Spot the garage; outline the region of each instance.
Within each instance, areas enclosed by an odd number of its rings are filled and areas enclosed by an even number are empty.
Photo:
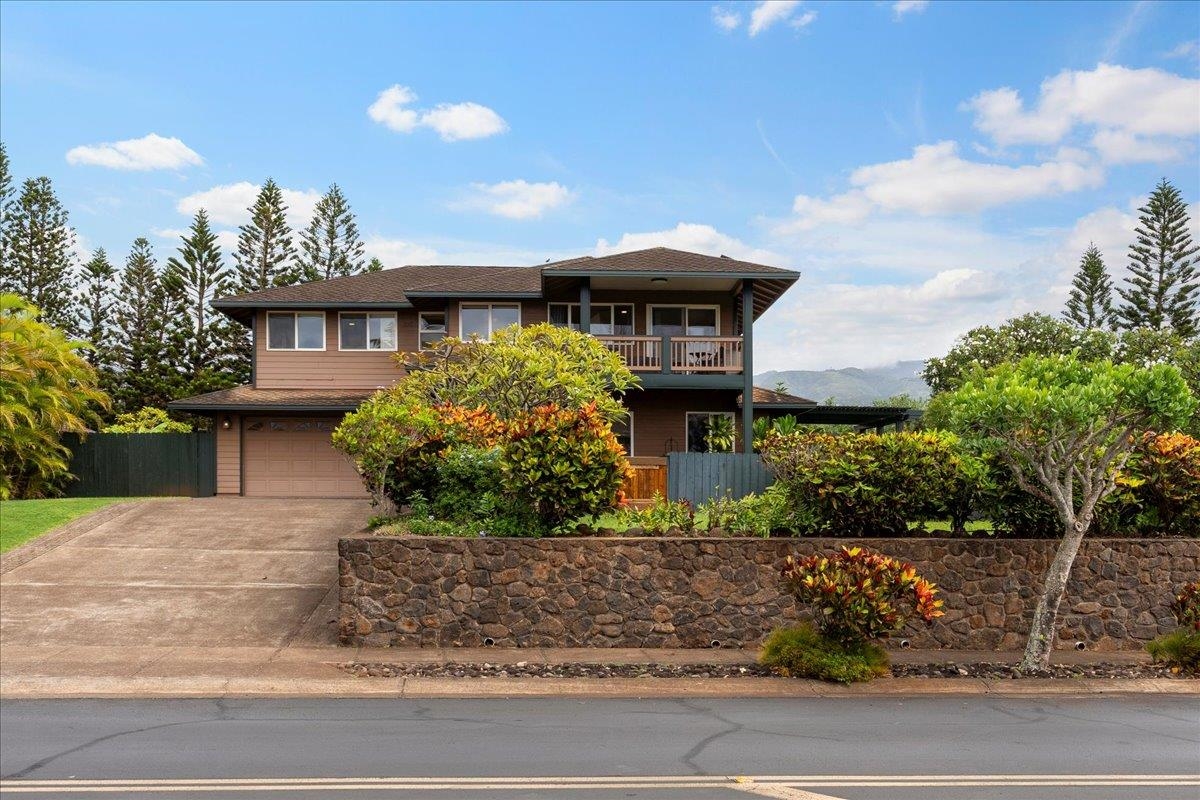
[[[331,417],[247,417],[243,419],[242,442],[243,492],[246,497],[360,498],[367,496],[362,482],[349,459],[332,446],[330,436],[338,421]]]

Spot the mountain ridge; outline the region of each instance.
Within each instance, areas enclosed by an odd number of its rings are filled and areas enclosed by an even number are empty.
[[[839,405],[870,405],[877,401],[901,394],[907,394],[922,400],[929,397],[929,388],[919,374],[924,365],[922,360],[898,361],[888,366],[869,368],[848,367],[839,369],[815,370],[781,370],[769,371],[755,375],[755,385],[773,390],[779,381],[785,384],[787,392],[821,403],[831,399]]]

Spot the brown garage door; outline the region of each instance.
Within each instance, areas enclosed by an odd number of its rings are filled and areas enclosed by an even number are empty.
[[[244,492],[246,496],[272,497],[366,497],[361,480],[347,457],[332,447],[330,437],[337,420],[328,418],[251,417],[244,420],[243,448]]]

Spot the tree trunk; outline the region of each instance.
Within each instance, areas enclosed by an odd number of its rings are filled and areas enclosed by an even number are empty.
[[[1042,592],[1035,610],[1031,628],[1019,670],[1023,672],[1042,670],[1049,667],[1050,655],[1053,648],[1058,611],[1065,592],[1067,581],[1087,527],[1081,527],[1078,520],[1065,525],[1066,529],[1055,556],[1044,576]]]

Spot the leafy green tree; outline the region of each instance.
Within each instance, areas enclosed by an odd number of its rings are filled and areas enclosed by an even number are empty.
[[[314,215],[307,229],[300,233],[301,252],[297,262],[298,280],[306,282],[358,274],[364,270],[364,246],[360,239],[354,216],[346,199],[337,184],[333,184],[317,204]]]
[[[162,406],[175,394],[171,372],[167,363],[166,320],[167,314],[164,288],[149,241],[140,237],[134,242],[120,279],[116,312],[117,332],[114,351],[117,376],[114,394],[117,410],[127,412],[147,406]]]
[[[49,177],[25,180],[19,198],[11,206],[11,218],[7,222],[7,253],[4,264],[4,272],[0,277],[0,290],[15,293],[25,298],[40,309],[42,321],[69,332],[73,331],[74,323],[72,316],[74,256],[72,250],[76,236],[68,224],[68,216],[55,194]]]
[[[445,339],[439,347],[404,356],[408,374],[389,392],[430,406],[449,403],[467,408],[485,407],[504,422],[548,404],[575,410],[592,403],[610,424],[627,414],[618,396],[637,385],[637,380],[621,358],[593,337],[560,327],[543,324],[526,327],[513,326],[494,333],[490,342]]]
[[[1079,329],[1063,320],[1039,313],[1031,313],[1008,320],[998,327],[982,326],[973,329],[962,335],[945,357],[928,359],[921,374],[934,395],[955,389],[974,367],[986,369],[1004,363],[1012,363],[1030,355],[1047,356],[1077,352],[1085,360],[1109,357],[1112,351],[1114,336],[1103,331]]]
[[[250,209],[251,216],[250,223],[240,226],[237,250],[234,254],[236,277],[236,291],[240,293],[258,291],[295,282],[292,262],[295,252],[292,242],[292,232],[286,217],[287,207],[284,203],[281,188],[269,178],[261,189]]]
[[[1130,246],[1129,278],[1124,279],[1129,288],[1117,288],[1124,303],[1116,310],[1120,323],[1126,329],[1145,328],[1157,329],[1172,328],[1185,338],[1195,336],[1200,330],[1200,315],[1197,306],[1200,283],[1195,256],[1200,249],[1191,239],[1187,206],[1178,190],[1164,178],[1151,194],[1148,203],[1141,208],[1135,243]]]
[[[951,428],[973,441],[1007,468],[1022,490],[1055,508],[1063,533],[1056,555],[1046,571],[1021,666],[1026,672],[1046,669],[1053,645],[1058,611],[1065,591],[1067,579],[1083,538],[1092,525],[1098,503],[1114,491],[1118,474],[1136,445],[1136,435],[1147,429],[1172,429],[1194,412],[1196,403],[1176,366],[1160,364],[1145,368],[1102,361],[1087,363],[1073,356],[1027,357],[1016,363],[1003,364],[988,371],[975,369],[957,391],[945,398]]]
[[[91,346],[84,354],[85,358],[101,375],[102,381],[111,367],[114,342],[113,314],[116,304],[116,269],[109,261],[104,248],[98,248],[82,268],[80,291],[77,298],[79,336]]]
[[[1064,317],[1070,322],[1082,329],[1111,329],[1115,323],[1112,302],[1112,282],[1106,270],[1100,250],[1092,243],[1082,256],[1080,267],[1073,280],[1072,288],[1065,308]]]
[[[171,419],[166,411],[160,408],[150,407],[145,407],[136,411],[117,415],[114,423],[107,426],[103,429],[103,433],[131,433],[142,434],[165,433],[190,433],[193,429],[192,425]]]
[[[70,453],[60,440],[61,433],[83,434],[99,423],[96,409],[105,407],[108,398],[98,389],[96,373],[79,353],[83,343],[70,341],[63,332],[39,321],[37,308],[15,294],[0,294],[0,399],[0,499],[43,496],[53,492],[68,475]]]
[[[216,237],[209,224],[207,213],[203,208],[196,215],[189,231],[183,238],[177,255],[169,259],[163,277],[163,283],[169,307],[170,349],[175,369],[185,383],[187,393],[211,391],[233,385],[235,377],[226,371],[230,357],[229,321],[211,308],[211,303],[230,284],[231,276],[223,261]]]
[[[383,262],[377,257],[372,257],[367,266],[365,271],[370,273],[382,271],[384,268]]]

